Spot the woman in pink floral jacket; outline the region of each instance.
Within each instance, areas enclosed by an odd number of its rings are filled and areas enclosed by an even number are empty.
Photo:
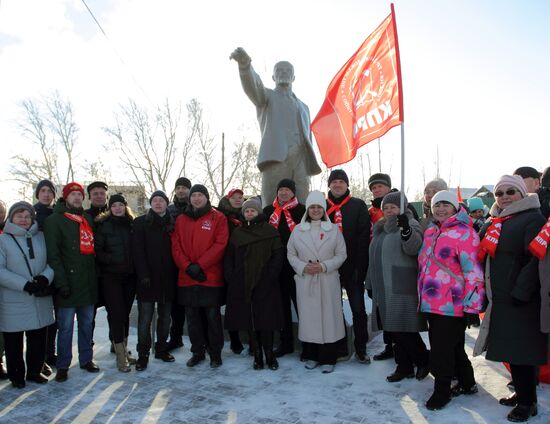
[[[481,309],[484,298],[484,284],[482,268],[477,258],[479,242],[479,238],[466,211],[460,207],[457,196],[448,191],[440,191],[432,199],[433,220],[425,232],[423,244],[418,257],[419,265],[418,290],[419,296],[419,311],[426,313],[429,322],[430,354],[430,369],[435,378],[434,392],[425,405],[430,410],[442,409],[452,397],[462,394],[475,394],[477,390],[472,366],[464,349],[466,325]],[[451,388],[451,381],[455,371],[458,375],[458,384]]]

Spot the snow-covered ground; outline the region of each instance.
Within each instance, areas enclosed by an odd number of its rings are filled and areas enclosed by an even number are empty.
[[[298,353],[281,358],[279,371],[253,371],[251,358],[244,352],[239,356],[232,354],[227,343],[223,353],[223,366],[218,369],[210,369],[207,361],[192,369],[185,367],[185,361],[190,357],[189,342],[185,338],[185,347],[175,352],[176,363],[163,363],[152,358],[147,371],[123,374],[116,371],[114,355],[108,352],[105,312],[100,310],[97,321],[95,358],[101,369],[100,374],[90,374],[73,365],[69,373],[69,380],[63,384],[52,381],[42,386],[30,382],[24,390],[13,389],[8,382],[0,382],[0,423],[122,423],[293,423],[486,423],[493,424],[507,422],[505,418],[510,408],[498,405],[498,398],[509,394],[506,386],[509,376],[503,365],[486,361],[481,357],[472,359],[479,388],[478,395],[457,397],[442,411],[430,412],[423,405],[433,389],[433,380],[430,376],[420,383],[414,379],[392,384],[385,381],[385,377],[393,371],[394,361],[375,362],[365,366],[352,359],[346,362],[339,362],[334,373],[325,375],[318,369],[307,371],[299,360]],[[540,385],[539,390],[539,415],[529,421],[535,424],[550,423],[550,385]],[[369,344],[370,355],[383,348],[382,336],[378,335]],[[472,328],[467,334],[467,352],[471,353],[477,330]],[[136,335],[133,327],[130,339],[131,345],[135,347]]]

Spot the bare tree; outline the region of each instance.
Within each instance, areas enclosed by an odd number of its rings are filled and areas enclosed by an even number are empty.
[[[168,180],[171,176],[177,156],[177,136],[178,128],[181,118],[181,108],[171,106],[168,100],[152,114],[145,108],[139,106],[134,100],[130,99],[127,105],[121,106],[113,127],[104,128],[105,132],[115,139],[119,158],[125,167],[129,170],[132,177],[132,182],[138,186],[142,187],[144,191],[151,192],[160,189],[166,191]]]
[[[26,187],[32,187],[37,181],[46,178],[56,183],[62,183],[58,151],[60,146],[64,153],[63,157],[67,167],[65,182],[75,178],[73,165],[75,146],[77,142],[78,128],[75,121],[70,100],[62,98],[58,91],[51,96],[40,100],[28,99],[21,102],[24,115],[18,123],[18,127],[31,144],[30,153],[13,156],[14,162],[10,170],[15,180],[21,183]]]

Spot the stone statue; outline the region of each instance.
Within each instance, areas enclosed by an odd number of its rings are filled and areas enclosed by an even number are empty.
[[[294,79],[294,70],[292,64],[283,60],[275,64],[273,72],[273,79],[277,86],[273,89],[265,88],[259,76],[254,70],[251,64],[251,59],[244,49],[239,47],[230,55],[230,59],[234,59],[238,63],[241,82],[245,93],[256,107],[258,120],[262,136],[257,165],[262,174],[262,199],[264,206],[269,205],[275,200],[277,183],[284,178],[289,178],[295,181],[297,189],[296,194],[299,201],[303,203],[308,195],[310,182],[310,176],[319,174],[321,170],[316,160],[311,141],[310,118],[308,107],[296,97],[292,90],[292,83]]]

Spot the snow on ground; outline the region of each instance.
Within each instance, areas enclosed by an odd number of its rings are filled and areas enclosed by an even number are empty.
[[[504,367],[480,357],[472,359],[480,392],[474,396],[456,398],[442,411],[430,412],[423,406],[433,389],[433,380],[430,376],[420,383],[414,379],[392,384],[385,381],[385,377],[392,372],[395,365],[392,360],[363,365],[352,359],[346,362],[339,362],[334,373],[325,375],[318,369],[306,371],[297,353],[281,358],[279,371],[256,371],[251,368],[252,360],[244,351],[241,355],[232,355],[227,342],[223,354],[223,366],[218,369],[210,369],[207,361],[192,369],[186,367],[185,362],[190,356],[189,341],[185,338],[185,347],[175,352],[176,363],[163,363],[152,358],[147,371],[124,374],[116,371],[114,355],[109,352],[104,310],[99,310],[96,331],[95,359],[101,368],[100,374],[90,374],[73,365],[69,373],[69,380],[63,384],[52,381],[42,386],[30,382],[24,390],[13,389],[8,382],[0,382],[0,423],[156,423],[386,423],[486,423],[493,424],[505,422],[509,408],[499,405],[497,399],[508,394],[506,386],[509,376]],[[540,385],[539,390],[539,415],[528,422],[535,424],[550,423],[550,385]],[[383,348],[382,336],[378,335],[369,344],[370,355]],[[477,330],[472,328],[467,335],[467,352],[471,353]],[[134,327],[129,342],[135,347],[136,337]]]

